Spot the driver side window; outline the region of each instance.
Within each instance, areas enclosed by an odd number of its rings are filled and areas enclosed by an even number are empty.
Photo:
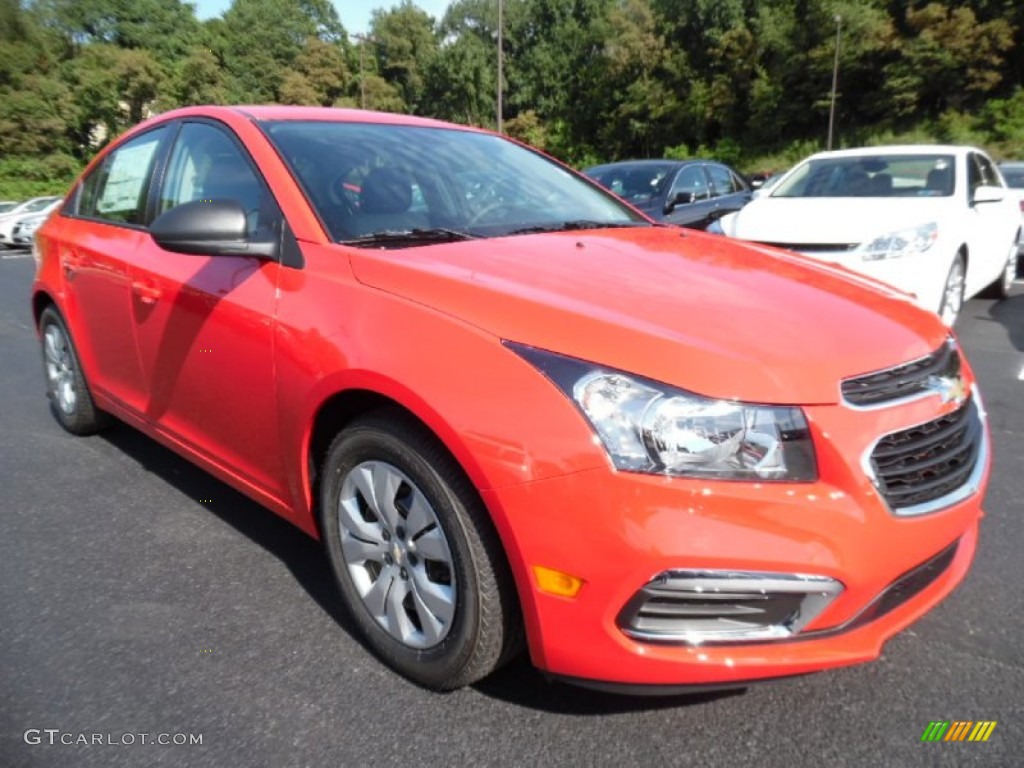
[[[710,189],[704,169],[701,165],[691,165],[683,168],[679,173],[673,185],[668,199],[672,200],[679,192],[688,192],[692,194],[694,202],[708,199],[710,195]]]
[[[196,122],[183,124],[171,153],[159,198],[158,214],[182,204],[197,201],[233,200],[241,205],[246,214],[250,238],[268,236],[282,216],[263,182],[237,144],[222,130],[207,123]]]

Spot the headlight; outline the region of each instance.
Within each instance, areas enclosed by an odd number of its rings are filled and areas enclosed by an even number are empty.
[[[576,405],[594,429],[616,469],[646,473],[733,480],[778,481],[814,481],[817,477],[816,463],[808,426],[802,411],[797,407],[756,405],[707,398],[650,380],[508,341],[506,345],[545,374]]]
[[[863,260],[870,261],[902,257],[925,252],[934,244],[938,236],[938,228],[936,223],[930,222],[920,226],[900,230],[883,235],[861,245],[858,249]]]

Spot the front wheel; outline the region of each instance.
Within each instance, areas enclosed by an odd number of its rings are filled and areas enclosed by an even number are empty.
[[[320,511],[325,546],[342,598],[365,640],[387,664],[416,683],[438,690],[456,689],[482,679],[512,656],[521,642],[520,620],[511,575],[499,540],[481,500],[454,460],[432,434],[404,413],[389,409],[362,416],[344,429],[333,442],[324,465]]]
[[[943,290],[942,298],[938,310],[939,316],[947,327],[953,327],[963,305],[965,282],[965,265],[962,253],[958,253],[951,266]]]

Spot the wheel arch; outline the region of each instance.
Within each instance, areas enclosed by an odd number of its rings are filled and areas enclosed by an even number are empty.
[[[481,488],[486,487],[484,469],[470,458],[470,454],[458,436],[458,432],[424,404],[415,405],[362,383],[358,386],[337,390],[322,400],[314,412],[304,445],[303,484],[308,497],[312,529],[311,534],[322,540],[319,508],[320,468],[336,435],[355,419],[370,412],[386,409],[396,410],[417,423],[436,439],[465,477],[487,515],[501,545],[502,555],[511,574],[521,615],[525,618],[533,612],[531,586],[524,561],[508,520],[504,519],[500,511],[487,503]],[[530,626],[531,622],[528,618],[525,625]]]
[[[433,436],[451,457],[477,493],[489,486],[484,468],[477,462],[459,436],[459,431],[410,391],[393,382],[371,382],[360,378],[322,398],[312,414],[303,444],[303,486],[318,535],[317,512],[320,467],[335,436],[357,417],[373,411],[390,408],[398,411],[419,424]],[[494,520],[494,511],[489,509],[490,517]],[[494,521],[499,530],[504,527]]]
[[[44,290],[36,290],[31,297],[31,301],[34,325],[37,330],[38,328],[42,313],[49,306],[54,306],[59,313],[60,311],[56,301],[49,293]]]

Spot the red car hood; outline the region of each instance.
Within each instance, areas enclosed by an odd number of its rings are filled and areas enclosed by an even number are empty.
[[[366,285],[402,296],[468,322],[499,337],[638,374],[708,396],[778,404],[837,403],[840,379],[898,364],[929,354],[948,334],[937,318],[912,306],[906,298],[817,262],[743,245],[726,238],[669,228],[651,228],[529,235],[392,250],[351,250],[355,277]]]

